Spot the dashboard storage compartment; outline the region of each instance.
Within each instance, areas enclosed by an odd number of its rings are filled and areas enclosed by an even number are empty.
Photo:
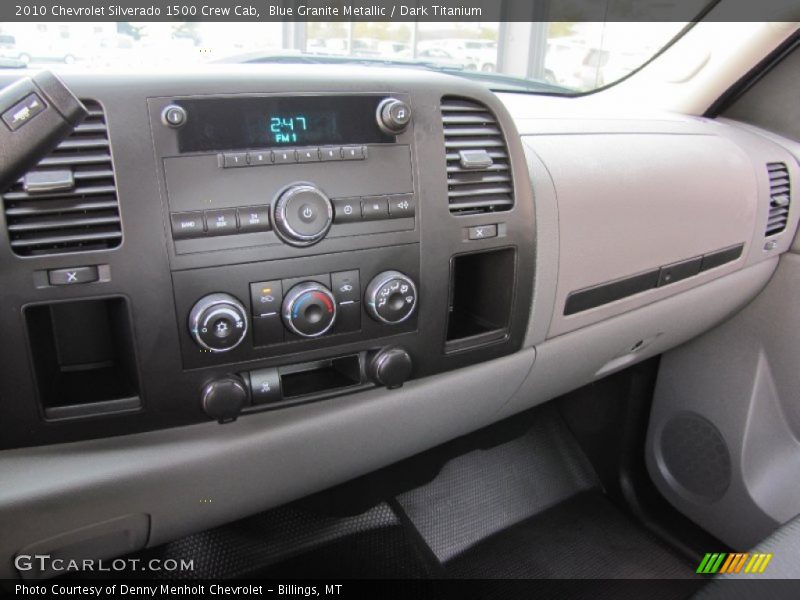
[[[451,275],[446,344],[445,352],[454,352],[490,343],[507,338],[511,314],[514,285],[516,252],[512,247],[496,250],[458,255],[451,260]]]
[[[24,310],[39,399],[44,416],[47,420],[101,415],[138,410],[141,406],[130,318],[127,302],[123,297],[62,302],[30,306]]]
[[[348,388],[362,384],[359,356],[355,355],[300,366],[295,369],[287,368],[280,374],[283,393],[285,399],[293,399],[298,397],[330,393],[337,391],[342,388]]]

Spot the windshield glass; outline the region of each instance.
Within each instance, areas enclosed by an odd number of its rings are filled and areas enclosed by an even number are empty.
[[[158,69],[209,63],[303,63],[354,62],[366,65],[395,65],[446,71],[486,82],[491,88],[559,93],[586,92],[616,82],[648,61],[686,26],[683,22],[552,22],[548,23],[446,22],[423,23],[409,22],[282,22],[268,23],[177,22],[165,23],[99,22],[26,22],[22,23],[0,23],[0,66],[5,68],[24,67],[79,70]]]

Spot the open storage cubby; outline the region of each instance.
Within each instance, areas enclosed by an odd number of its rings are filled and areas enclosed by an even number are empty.
[[[30,306],[25,309],[25,316],[40,403],[45,419],[58,419],[110,414],[138,410],[141,406],[130,315],[125,298],[108,298],[62,302]]]
[[[290,368],[282,370],[280,374],[283,397],[289,399],[310,395],[334,392],[340,389],[359,385],[361,381],[361,369],[358,355],[354,355],[330,360],[321,361],[312,364],[302,365],[295,369]]]
[[[516,251],[512,247],[453,256],[451,263],[450,294],[445,352],[454,352],[484,345],[505,339],[508,334],[515,280]]]

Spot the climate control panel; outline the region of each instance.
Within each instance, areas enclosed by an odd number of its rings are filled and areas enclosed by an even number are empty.
[[[182,353],[185,368],[195,368],[272,357],[279,359],[298,353],[313,352],[328,353],[339,346],[417,331],[420,300],[419,285],[419,244],[408,244],[344,253],[186,270],[173,273],[176,303],[183,324]],[[373,345],[367,344],[355,350],[370,350]]]
[[[398,325],[413,316],[417,305],[417,290],[413,278],[395,270],[380,272],[371,279],[366,287],[362,302],[359,269],[290,279],[250,283],[251,311],[247,310],[241,301],[228,293],[212,293],[198,300],[191,309],[189,316],[189,331],[194,342],[201,350],[217,353],[233,350],[245,339],[252,317],[254,346],[272,345],[294,340],[318,338],[329,333],[347,333],[361,330],[362,305],[374,322],[384,325]]]

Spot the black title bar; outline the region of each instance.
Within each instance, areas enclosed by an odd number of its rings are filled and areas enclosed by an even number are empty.
[[[0,21],[10,22],[69,21],[204,21],[251,22],[284,21],[399,21],[440,22],[453,21],[494,22],[564,21],[605,22],[667,21],[686,22],[700,18],[719,21],[800,21],[800,5],[794,0],[636,0],[500,0],[176,0],[5,0],[0,5]]]

